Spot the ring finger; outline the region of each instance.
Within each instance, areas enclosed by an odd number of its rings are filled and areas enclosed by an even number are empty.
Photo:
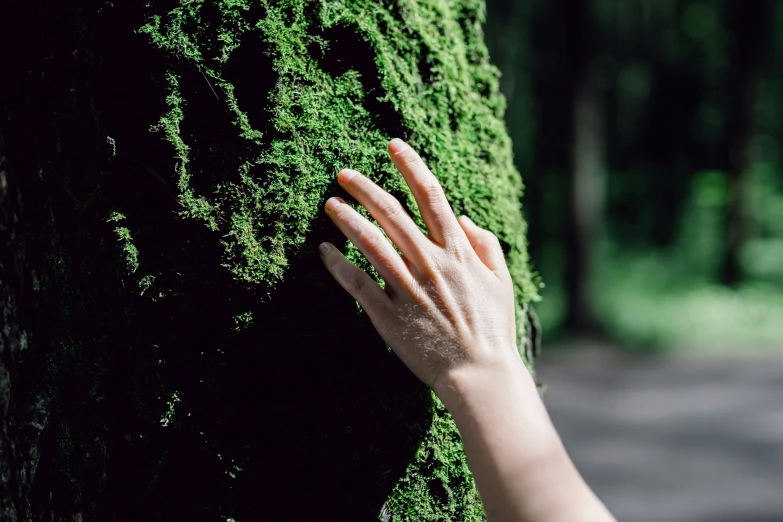
[[[378,228],[339,197],[333,197],[328,200],[325,207],[327,214],[344,234],[365,256],[376,269],[386,283],[396,290],[402,290],[410,286],[413,277],[404,261]]]
[[[342,187],[362,205],[375,219],[402,253],[408,261],[421,262],[425,248],[431,244],[429,240],[410,217],[396,198],[384,190],[367,177],[356,171],[349,169],[343,169],[338,175],[338,181]]]

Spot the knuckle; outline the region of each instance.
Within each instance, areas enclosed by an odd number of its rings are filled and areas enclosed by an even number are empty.
[[[441,275],[454,268],[455,252],[431,251],[426,253],[423,258],[422,269],[426,279],[433,281],[438,280]]]
[[[352,271],[345,280],[345,288],[351,295],[355,296],[360,294],[364,288],[367,282],[367,278],[359,271]]]
[[[488,230],[485,230],[484,237],[485,237],[485,241],[490,245],[496,247],[500,247],[500,242],[498,237],[492,232]]]
[[[469,259],[473,253],[473,249],[468,242],[455,242],[451,249],[451,254],[456,261],[461,263]]]
[[[337,266],[339,265],[343,258],[339,255],[335,255],[331,256],[327,256],[325,261],[327,267],[330,272],[334,272]]]
[[[374,230],[367,230],[365,229],[358,233],[357,238],[361,245],[375,251],[381,248],[383,238]]]
[[[403,164],[407,166],[415,163],[422,162],[422,161],[418,154],[414,150],[409,148],[404,151],[400,153],[400,157]]]
[[[384,199],[384,201],[380,203],[378,208],[380,215],[388,219],[394,219],[400,216],[403,210],[401,205],[397,199],[393,197],[389,197]]]
[[[479,228],[478,232],[475,236],[475,240],[476,244],[481,246],[488,247],[499,246],[499,241],[496,235],[492,232],[488,230],[483,228]]]
[[[442,188],[440,184],[437,179],[433,177],[429,180],[420,184],[420,190],[428,199],[433,200],[439,200],[443,197],[443,193]]]

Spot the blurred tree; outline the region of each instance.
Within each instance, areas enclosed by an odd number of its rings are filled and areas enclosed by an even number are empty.
[[[487,22],[485,26],[485,37],[492,62],[501,70],[500,89],[506,98],[507,106],[505,118],[509,134],[513,139],[514,163],[523,174],[531,170],[536,142],[536,121],[531,93],[531,57],[529,26],[535,0],[520,1],[490,0],[487,4]],[[527,204],[536,204],[535,200]]]
[[[771,47],[771,41],[774,0],[756,0],[751,2],[739,0],[726,0],[724,13],[726,26],[730,34],[725,82],[724,130],[721,140],[721,167],[728,176],[728,199],[725,212],[726,246],[721,272],[721,280],[726,284],[734,284],[742,279],[741,252],[753,234],[752,214],[747,207],[748,195],[748,174],[754,161],[753,142],[756,132],[756,114],[760,83]]]
[[[682,0],[664,0],[657,2],[634,0],[626,2],[602,2],[600,32],[603,36],[604,49],[614,74],[607,82],[607,147],[608,161],[614,173],[610,182],[615,188],[611,204],[612,229],[624,244],[649,245],[659,248],[670,246],[675,239],[682,210],[688,195],[691,173],[704,165],[708,146],[694,131],[706,86],[704,76],[705,52],[694,44],[684,30],[683,18],[689,2]],[[712,6],[705,6],[699,13],[712,13]]]
[[[565,323],[566,328],[575,334],[598,330],[599,326],[595,313],[595,301],[592,295],[591,280],[598,242],[601,237],[604,223],[606,172],[604,153],[604,106],[601,88],[601,67],[597,60],[598,55],[596,26],[592,0],[571,0],[566,2],[566,63],[569,68],[568,85],[570,89],[568,102],[571,108],[572,123],[565,141],[570,144],[566,230],[564,235],[565,269],[564,277],[568,301]]]

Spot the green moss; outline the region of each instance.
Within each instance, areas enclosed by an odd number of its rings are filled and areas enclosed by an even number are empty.
[[[178,406],[182,401],[181,393],[177,391],[173,391],[166,402],[166,407],[164,412],[160,419],[160,424],[164,427],[172,426],[175,421],[176,417],[176,411]]]
[[[416,454],[414,459],[407,467],[405,476],[398,482],[384,508],[384,514],[389,515],[391,520],[414,521],[471,521],[484,519],[482,505],[465,458],[463,445],[454,421],[440,401],[433,395],[433,422]]]
[[[269,293],[284,278],[292,256],[316,249],[306,240],[341,167],[358,168],[405,203],[420,225],[424,227],[409,190],[386,156],[386,145],[391,137],[402,137],[417,149],[441,182],[456,213],[469,215],[475,222],[497,234],[507,252],[507,262],[514,278],[521,338],[525,333],[527,303],[538,297],[529,269],[520,204],[523,183],[512,162],[511,144],[503,120],[505,102],[498,90],[498,72],[489,60],[482,33],[485,6],[481,0],[401,0],[394,2],[369,0],[309,2],[303,0],[261,1],[262,16],[249,16],[259,5],[249,0],[186,0],[170,11],[153,13],[142,30],[157,46],[176,58],[178,68],[167,73],[167,110],[155,128],[175,149],[181,216],[199,221],[222,237],[224,266],[240,281],[257,285]],[[483,514],[453,421],[435,399],[432,424],[418,452],[385,505],[386,515],[395,520],[482,520]],[[181,129],[201,114],[182,89],[182,62],[195,66],[214,90],[241,152],[230,162],[234,167],[206,189],[199,181],[215,179],[202,160],[205,150],[190,143]],[[270,70],[258,70],[258,100],[240,96],[231,76],[233,60],[245,45],[256,47],[259,64],[269,63]],[[138,266],[127,229],[117,228],[131,266]],[[348,258],[373,273],[354,247],[346,246]],[[251,319],[242,315],[235,317],[238,329]]]
[[[114,231],[120,244],[124,260],[128,270],[131,274],[136,272],[139,267],[138,253],[138,249],[133,243],[130,230],[126,227],[122,226],[116,226]],[[119,222],[125,220],[127,216],[113,210],[106,222]]]
[[[502,119],[505,103],[497,89],[497,70],[489,63],[481,32],[482,2],[401,2],[396,10],[377,2],[323,3],[315,15],[307,2],[293,1],[265,5],[265,17],[252,27],[241,18],[251,2],[219,1],[221,20],[202,18],[203,2],[190,1],[168,13],[153,16],[143,29],[160,47],[198,66],[215,84],[233,120],[237,139],[258,146],[243,159],[234,175],[211,194],[198,194],[191,180],[205,174],[192,165],[193,156],[179,129],[188,117],[197,117],[182,94],[176,73],[169,74],[169,109],[159,124],[179,157],[179,187],[185,215],[201,220],[225,236],[226,264],[239,279],[272,286],[283,277],[289,256],[301,247],[336,171],[347,165],[364,170],[385,188],[404,197],[414,207],[408,191],[385,158],[385,143],[393,136],[368,108],[370,97],[379,98],[392,110],[402,133],[422,153],[441,180],[457,213],[469,213],[477,222],[495,231],[506,245],[522,302],[536,295],[525,264],[524,225],[518,208],[522,182],[512,165],[509,140]],[[269,99],[267,133],[253,127],[223,70],[249,31],[267,43],[268,53],[276,80],[273,91],[259,94]],[[349,69],[339,74],[325,72],[315,55],[330,50],[330,40],[322,34],[338,27],[355,33],[357,41],[373,52],[376,71]],[[199,37],[214,25],[218,41],[205,42]],[[370,82],[379,81],[383,91],[366,92]],[[379,80],[365,78],[377,74]]]
[[[139,251],[133,240],[130,229],[124,226],[116,226],[114,232],[120,245],[121,251],[121,256],[129,274],[138,286],[141,296],[153,287],[156,277],[150,274],[140,275],[137,272],[140,266],[139,257]],[[127,216],[117,211],[111,211],[106,222],[119,222],[127,220]],[[163,292],[159,291],[153,299],[160,298],[165,296]],[[113,150],[112,157],[117,153]]]
[[[252,312],[247,311],[234,316],[234,320],[236,324],[236,329],[241,330],[249,328],[253,322],[253,317]]]

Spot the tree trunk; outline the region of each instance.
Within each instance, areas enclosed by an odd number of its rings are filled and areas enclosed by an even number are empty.
[[[21,204],[19,188],[10,174],[4,151],[4,142],[0,126],[0,326],[0,408],[0,520],[16,521],[20,519],[19,513],[18,468],[16,460],[14,439],[10,416],[11,408],[12,383],[14,379],[19,358],[26,342],[27,334],[22,326],[20,317],[21,273],[24,268],[24,249],[19,227]]]
[[[512,138],[515,164],[520,171],[525,172],[531,168],[535,147],[535,116],[533,112],[530,81],[531,58],[530,53],[530,30],[531,7],[530,2],[515,0],[511,1],[491,0],[487,2],[487,43],[492,61],[501,70],[500,89],[507,101],[506,120],[509,134]]]
[[[204,2],[187,0],[161,3],[92,1],[76,5],[53,1],[19,2],[7,6],[15,31],[3,31],[3,47],[18,49],[8,64],[1,129],[8,161],[20,183],[2,193],[0,299],[4,311],[2,405],[5,414],[11,393],[14,426],[3,416],[3,508],[21,520],[404,520],[482,520],[483,514],[453,421],[437,401],[386,348],[368,320],[323,269],[315,249],[321,241],[345,242],[322,212],[324,201],[338,192],[334,174],[346,165],[362,170],[406,204],[421,225],[413,200],[384,154],[387,140],[398,135],[416,147],[442,182],[455,211],[494,231],[502,242],[516,284],[520,349],[529,354],[536,333],[525,318],[535,290],[529,273],[520,205],[521,180],[512,163],[511,143],[503,123],[504,102],[482,38],[482,2],[276,2]],[[23,201],[24,242],[12,217]],[[5,37],[11,34],[36,35],[22,45]],[[17,368],[24,331],[31,344]],[[369,269],[355,249],[345,245],[350,258]]]
[[[594,312],[595,304],[591,289],[591,279],[597,244],[602,234],[606,178],[604,159],[604,131],[602,118],[603,108],[595,68],[591,68],[595,55],[595,41],[594,21],[591,2],[587,0],[568,1],[567,29],[572,111],[571,160],[568,179],[569,194],[565,238],[565,283],[568,302],[565,325],[570,332],[578,334],[597,331],[599,325]]]
[[[751,147],[756,128],[754,112],[765,57],[771,45],[770,36],[774,2],[770,0],[747,2],[733,0],[728,2],[725,11],[727,27],[731,36],[730,61],[726,76],[727,86],[724,131],[721,149],[723,156],[723,167],[728,177],[728,197],[724,219],[727,240],[725,253],[721,269],[721,279],[724,284],[733,285],[742,280],[741,255],[744,246],[752,235],[752,218],[747,208],[746,197],[749,170],[753,163]]]
[[[1,114],[0,122],[0,520],[17,521],[30,520],[36,473],[41,458],[42,438],[49,421],[48,409],[50,400],[46,380],[46,363],[41,358],[42,350],[31,350],[31,304],[36,285],[36,275],[28,255],[27,215],[23,212],[22,181],[6,157],[3,123],[5,114]]]

